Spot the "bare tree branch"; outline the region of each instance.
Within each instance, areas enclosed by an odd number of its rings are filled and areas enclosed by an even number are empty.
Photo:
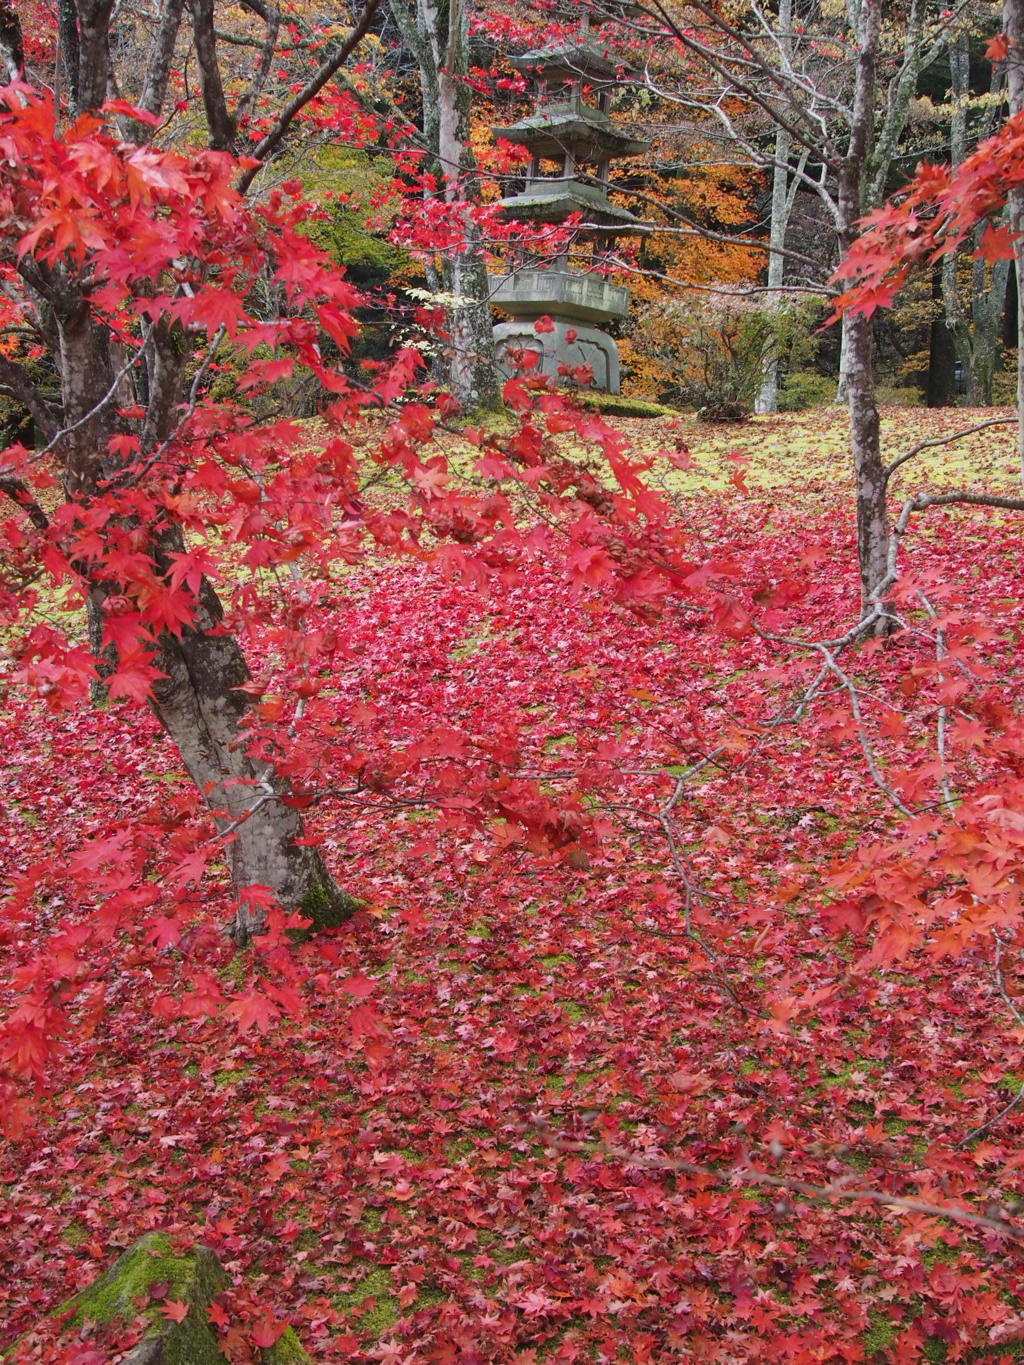
[[[583,1142],[561,1138],[540,1119],[535,1119],[532,1125],[554,1149],[567,1152],[583,1152],[592,1157],[595,1150],[628,1166],[697,1176],[719,1186],[730,1186],[738,1181],[796,1194],[813,1201],[827,1203],[870,1203],[887,1208],[951,1221],[995,1232],[1012,1242],[1024,1244],[1024,1230],[1009,1221],[1006,1217],[974,1212],[959,1205],[941,1204],[876,1189],[851,1186],[838,1179],[827,1185],[817,1185],[794,1177],[780,1176],[740,1163],[724,1169],[660,1155],[650,1156],[599,1143]]]
[[[1016,425],[1017,417],[993,418],[984,420],[943,437],[930,438],[919,443],[904,453],[885,467],[885,477],[887,482],[898,469],[924,450],[948,445],[971,434],[993,427],[1003,425]]]
[[[345,62],[368,31],[374,15],[381,0],[366,0],[364,8],[356,24],[340,47],[326,59],[306,84],[283,109],[272,128],[250,153],[258,162],[263,163],[282,141],[295,118],[315,97]],[[238,190],[244,194],[261,168],[254,165],[244,172],[238,183]]]

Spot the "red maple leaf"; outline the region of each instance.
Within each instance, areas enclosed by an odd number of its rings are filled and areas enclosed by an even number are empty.
[[[166,675],[151,663],[153,653],[134,648],[122,656],[117,668],[105,681],[111,700],[124,698],[141,703],[146,701],[151,694],[153,683]]]
[[[150,942],[159,950],[177,944],[181,938],[182,928],[180,920],[175,916],[158,916],[151,923],[144,935],[145,941]]]
[[[986,227],[974,257],[990,262],[1001,260],[1012,260],[1014,256],[1014,245],[1018,236],[1007,227],[990,224]]]
[[[257,1347],[263,1349],[271,1349],[288,1327],[286,1323],[275,1321],[272,1317],[267,1316],[252,1329],[251,1336],[252,1343]]]
[[[375,988],[375,982],[364,975],[358,974],[350,977],[340,983],[339,989],[358,999],[364,999],[371,995]]]
[[[265,995],[255,990],[229,1003],[225,1010],[226,1014],[236,1019],[240,1036],[254,1027],[262,1034],[268,1031],[281,1012],[280,1008]]]

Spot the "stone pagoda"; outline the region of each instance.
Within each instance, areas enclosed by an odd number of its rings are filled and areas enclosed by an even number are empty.
[[[609,167],[616,158],[636,156],[649,146],[616,127],[609,116],[612,87],[621,86],[619,68],[592,38],[584,6],[583,18],[579,35],[557,45],[533,50],[512,59],[513,65],[533,80],[536,94],[535,112],[511,126],[492,129],[495,136],[527,148],[530,157],[522,190],[499,201],[507,218],[537,226],[537,240],[529,247],[512,251],[505,276],[492,277],[491,302],[510,318],[493,329],[500,361],[507,374],[517,372],[508,352],[525,349],[541,353],[536,372],[558,378],[560,367],[589,366],[595,390],[619,393],[619,363],[616,343],[599,325],[628,315],[628,290],[611,284],[599,272],[618,235],[643,229],[634,216],[609,200]],[[543,225],[558,224],[578,213],[581,224],[557,255],[543,255]],[[534,325],[544,315],[551,319],[552,329],[537,333]]]

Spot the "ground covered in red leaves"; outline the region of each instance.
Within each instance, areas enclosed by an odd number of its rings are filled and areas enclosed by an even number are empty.
[[[1019,1110],[982,1131],[1024,1084],[1024,1031],[1016,1025],[1013,933],[997,979],[989,936],[974,937],[962,955],[910,943],[871,959],[873,933],[843,908],[843,876],[902,827],[869,773],[846,695],[825,696],[798,725],[763,731],[814,662],[747,632],[714,630],[685,604],[645,622],[550,564],[501,594],[449,582],[431,567],[382,565],[318,586],[305,626],[336,635],[336,665],[297,718],[320,745],[323,791],[312,817],[339,877],[367,906],[349,925],[290,948],[296,1008],[261,1014],[253,989],[269,970],[259,950],[237,955],[213,930],[228,913],[216,884],[183,894],[185,933],[123,935],[111,948],[101,1004],[83,1005],[33,1129],[5,1148],[0,1166],[0,1320],[20,1362],[119,1358],[115,1340],[96,1358],[43,1317],[149,1228],[213,1247],[237,1282],[233,1311],[248,1321],[291,1322],[314,1359],[327,1362],[844,1361],[1015,1359],[1024,1336],[1023,1247],[998,1231],[1024,1197]],[[13,894],[0,943],[12,1003],[35,940],[94,909],[82,885],[118,877],[117,840],[167,844],[197,819],[173,752],[134,709],[52,716],[12,695],[5,700],[4,843]],[[1007,518],[957,509],[933,514],[908,547],[910,569],[971,671],[970,685],[947,697],[931,644],[918,635],[857,656],[866,728],[889,784],[917,809],[935,805],[937,709],[945,703],[951,781],[981,781],[998,763],[984,745],[1017,703],[1022,603],[1018,529]],[[694,475],[680,495],[700,534],[736,559],[752,601],[762,592],[773,634],[841,632],[856,610],[851,515],[841,458],[808,420],[785,427],[804,477],[782,485],[764,426],[742,434],[753,467],[737,486]],[[495,819],[467,826],[459,807],[501,767],[564,797],[565,818],[591,830],[571,859],[522,847]],[[196,1002],[197,958],[213,993],[241,1002],[231,1014],[170,1006],[185,962]],[[1013,459],[989,432],[973,448],[973,475]],[[18,902],[19,878],[39,866],[31,910]],[[664,815],[687,767],[717,752]],[[155,896],[139,895],[139,926],[150,929]],[[261,643],[274,670],[274,623]],[[942,1213],[950,1207],[979,1215],[978,1225]],[[901,418],[908,438],[925,419]],[[833,1191],[819,1200],[796,1181]]]

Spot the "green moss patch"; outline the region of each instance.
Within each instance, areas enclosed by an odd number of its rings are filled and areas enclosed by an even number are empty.
[[[352,1290],[333,1299],[335,1306],[344,1312],[359,1316],[361,1329],[378,1336],[391,1328],[398,1317],[398,1301],[391,1293],[391,1280],[389,1272],[385,1268],[378,1267],[369,1271]]]
[[[225,1365],[227,1359],[222,1355],[208,1317],[209,1305],[231,1282],[213,1251],[201,1245],[188,1254],[176,1255],[166,1234],[148,1233],[123,1253],[101,1278],[62,1305],[54,1316],[69,1319],[73,1325],[131,1323],[142,1317],[145,1323],[136,1351],[151,1365]],[[292,1328],[287,1328],[273,1347],[263,1350],[263,1365],[311,1365]],[[189,1309],[180,1322],[172,1321],[161,1309],[167,1303],[184,1303]]]
[[[229,1285],[229,1279],[213,1252],[202,1246],[188,1256],[174,1256],[169,1239],[164,1234],[149,1233],[129,1248],[99,1280],[79,1293],[59,1310],[59,1315],[70,1314],[72,1323],[92,1322],[102,1326],[118,1320],[132,1322],[142,1311],[149,1322],[141,1340],[160,1342],[159,1354],[153,1357],[164,1365],[222,1365],[223,1359],[207,1317],[207,1310],[214,1297]],[[160,1304],[175,1301],[189,1304],[188,1315],[179,1323],[171,1322],[161,1311]],[[153,1298],[153,1286],[167,1287],[157,1300]]]

